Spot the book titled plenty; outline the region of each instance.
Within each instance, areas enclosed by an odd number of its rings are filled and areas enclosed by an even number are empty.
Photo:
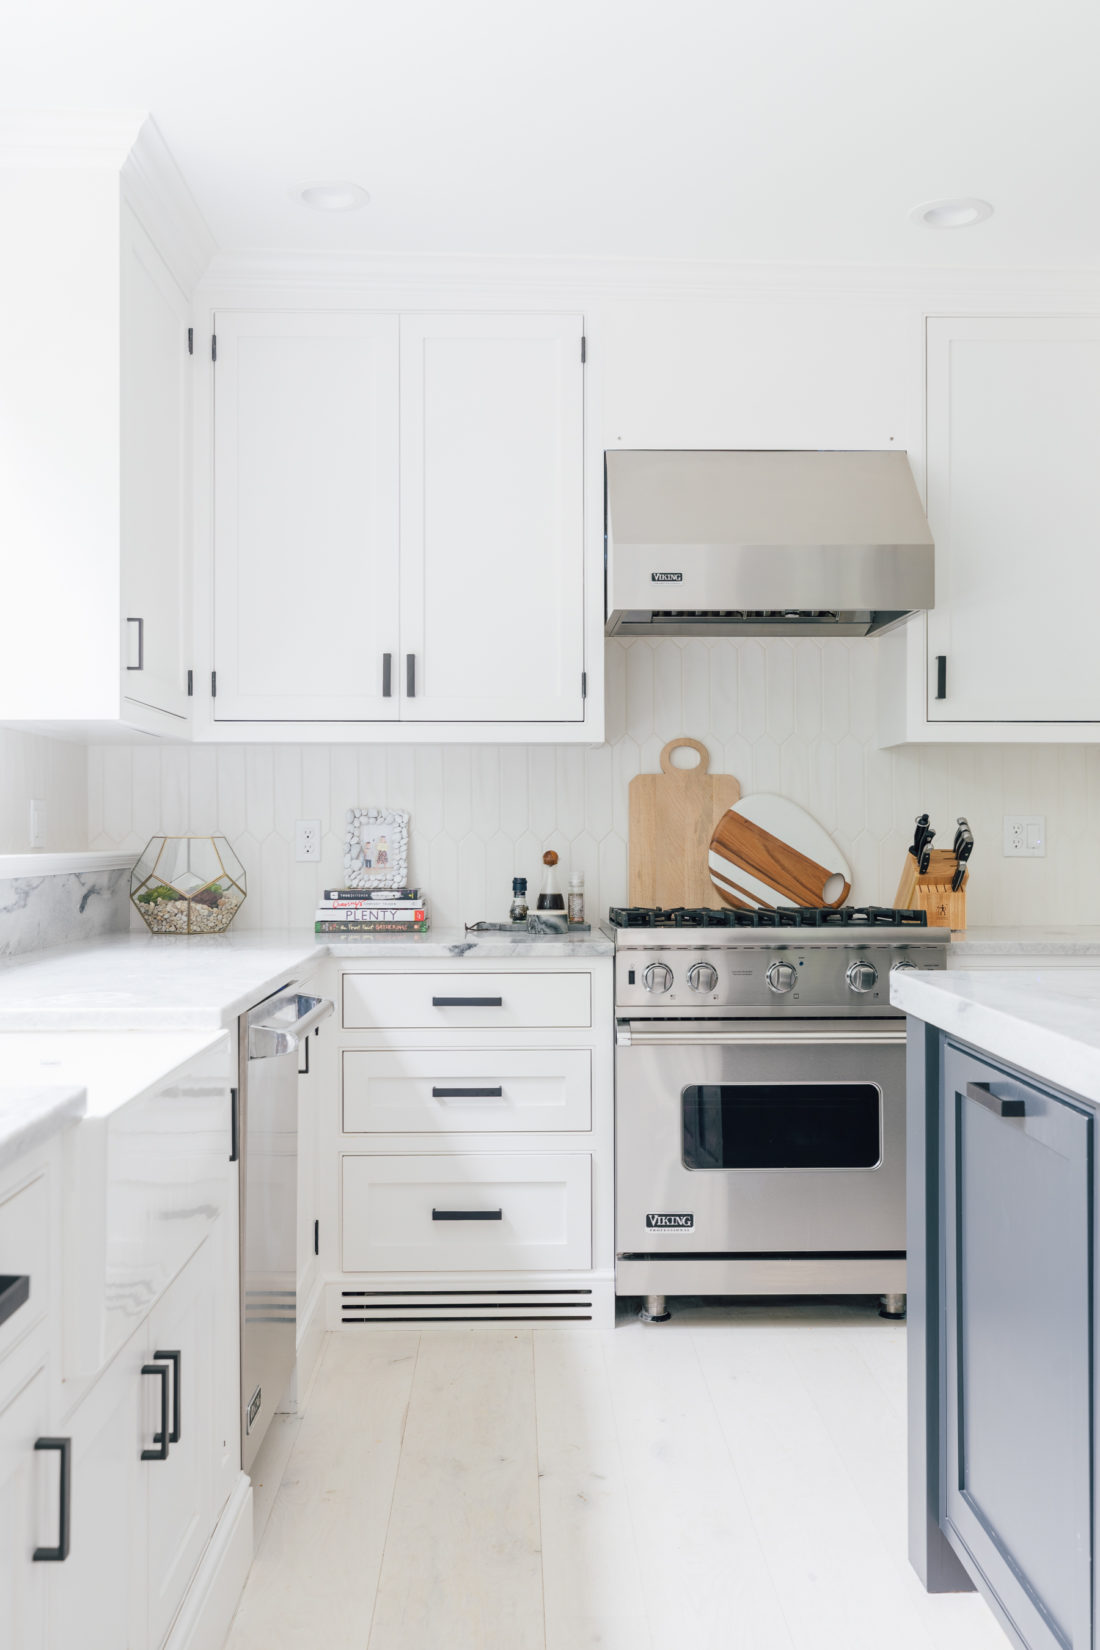
[[[386,906],[376,904],[364,907],[318,907],[314,917],[319,921],[339,921],[351,924],[368,924],[387,926],[396,923],[421,923],[427,921],[427,906],[409,903],[404,905]]]

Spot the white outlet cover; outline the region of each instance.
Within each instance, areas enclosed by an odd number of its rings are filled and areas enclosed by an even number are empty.
[[[1003,857],[1046,857],[1045,815],[1005,815],[1003,819],[1004,834],[1003,839]]]
[[[321,857],[321,820],[298,820],[295,825],[295,858],[297,862],[319,862]]]
[[[46,805],[44,800],[31,798],[29,806],[28,846],[32,849],[42,849],[45,844],[45,811]]]

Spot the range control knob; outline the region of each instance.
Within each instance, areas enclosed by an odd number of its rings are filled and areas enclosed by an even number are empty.
[[[915,970],[918,966],[912,961],[903,959],[892,963],[891,972],[907,970]]]
[[[792,990],[797,980],[797,969],[788,962],[776,961],[769,966],[765,976],[768,987],[777,994],[784,994]]]
[[[704,962],[694,964],[690,967],[687,975],[689,986],[697,992],[711,993],[715,991],[718,981],[718,974],[716,969],[712,964]]]
[[[870,961],[858,960],[850,964],[846,972],[846,978],[849,988],[853,991],[859,993],[866,993],[872,990],[878,981],[878,970]]]
[[[658,962],[648,965],[644,971],[643,980],[644,987],[648,992],[663,993],[668,991],[672,985],[673,977],[671,968],[666,964]]]

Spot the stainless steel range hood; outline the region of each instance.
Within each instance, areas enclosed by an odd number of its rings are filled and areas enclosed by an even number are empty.
[[[876,633],[933,604],[934,545],[904,451],[633,451],[606,453],[607,634],[621,636],[825,636],[856,636]]]

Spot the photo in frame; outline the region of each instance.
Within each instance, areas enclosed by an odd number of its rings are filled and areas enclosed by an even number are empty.
[[[408,811],[375,807],[352,807],[347,810],[344,855],[345,885],[350,888],[375,889],[399,889],[408,886]]]

